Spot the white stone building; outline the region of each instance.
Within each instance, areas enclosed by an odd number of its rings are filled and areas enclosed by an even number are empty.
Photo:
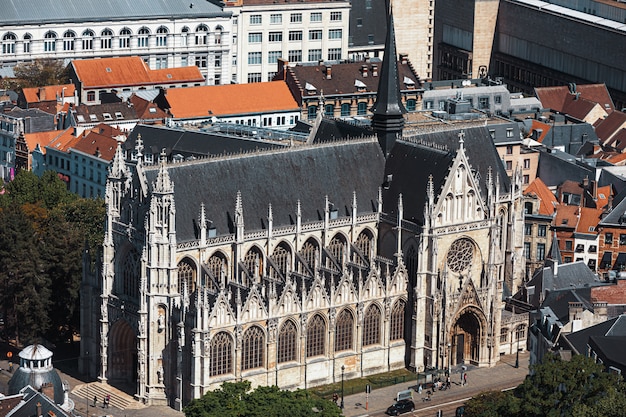
[[[121,0],[102,1],[92,0],[57,2],[50,0],[15,0],[2,5],[0,17],[1,66],[11,66],[41,58],[51,58],[63,60],[66,64],[75,59],[129,56],[139,55],[153,69],[171,68],[192,65],[198,66],[206,79],[218,84],[222,80],[230,78],[232,47],[231,42],[232,24],[231,13],[208,1],[172,0],[157,2],[146,0],[136,0],[129,2]]]

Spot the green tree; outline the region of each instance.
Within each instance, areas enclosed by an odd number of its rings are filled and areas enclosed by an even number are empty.
[[[65,66],[62,60],[50,59],[37,59],[31,62],[16,65],[14,68],[15,77],[19,80],[19,83],[22,88],[64,84],[68,83],[69,79],[69,67]]]
[[[466,413],[470,416],[475,417],[498,417],[513,416],[517,415],[519,408],[519,399],[515,397],[510,391],[505,392],[499,391],[489,391],[480,394],[468,400],[465,406]]]
[[[48,315],[50,300],[50,281],[42,269],[42,265],[37,248],[37,239],[31,222],[19,206],[13,206],[0,211],[0,284],[1,298],[5,316],[5,330],[9,336],[14,336],[17,345],[34,342],[47,331],[50,323]]]
[[[333,402],[310,395],[307,391],[303,390],[290,391],[282,390],[275,386],[267,387],[260,387],[255,390],[250,390],[251,385],[249,380],[235,383],[224,383],[220,389],[208,392],[203,397],[193,400],[184,410],[185,417],[284,417],[288,411],[289,417],[338,417],[342,415],[340,410]]]

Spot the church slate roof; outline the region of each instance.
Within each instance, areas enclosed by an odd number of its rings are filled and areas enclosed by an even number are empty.
[[[388,190],[383,191],[383,206],[386,213],[397,215],[398,194],[402,193],[404,204],[404,219],[414,222],[420,225],[424,223],[424,208],[427,198],[426,192],[429,176],[432,174],[435,197],[440,192],[459,146],[459,129],[440,132],[430,132],[415,136],[410,139],[404,138],[397,141],[388,159],[384,177],[393,176]],[[465,152],[473,171],[477,172],[479,176],[480,191],[483,198],[487,197],[487,176],[491,168],[494,184],[498,175],[501,194],[510,193],[510,182],[487,128],[482,126],[463,129],[465,134],[464,143]]]
[[[241,192],[246,232],[268,228],[268,207],[272,206],[274,227],[295,225],[297,201],[301,203],[302,223],[324,220],[325,194],[339,211],[339,217],[350,215],[353,195],[356,191],[358,213],[371,213],[376,211],[376,201],[384,167],[384,159],[378,143],[372,138],[361,140],[292,148],[281,151],[262,152],[176,164],[168,166],[169,176],[174,185],[177,237],[179,242],[197,239],[196,224],[199,216],[200,204],[205,203],[206,216],[217,230],[217,236],[234,233],[234,216],[237,191]],[[145,169],[149,185],[153,183],[158,173],[158,167],[149,167]]]
[[[332,119],[323,117],[320,122],[314,137],[313,142],[318,143],[334,141],[341,141],[353,138],[357,138],[363,136],[372,136],[375,134],[369,125],[360,125],[344,121],[340,119]]]
[[[161,150],[165,149],[169,160],[172,155],[179,154],[185,157],[193,156],[198,157],[225,154],[232,154],[263,149],[280,148],[286,146],[277,142],[258,140],[242,137],[233,137],[201,131],[177,129],[162,126],[142,125],[137,125],[122,146],[127,151],[134,149],[138,135],[142,138],[144,149],[143,154],[152,153],[156,164]]]

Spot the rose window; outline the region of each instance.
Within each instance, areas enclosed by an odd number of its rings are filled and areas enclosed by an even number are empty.
[[[453,242],[447,254],[447,264],[449,269],[454,272],[458,273],[468,268],[472,262],[474,250],[474,246],[471,240],[467,238],[462,238]]]

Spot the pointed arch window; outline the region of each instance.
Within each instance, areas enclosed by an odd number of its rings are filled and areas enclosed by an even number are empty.
[[[297,329],[295,324],[291,320],[287,320],[281,328],[278,337],[278,345],[277,349],[278,353],[278,363],[282,363],[297,360]]]
[[[211,341],[211,354],[210,375],[213,376],[228,374],[233,372],[233,339],[227,332],[221,332],[216,334]]]
[[[182,295],[184,289],[188,295],[192,294],[196,289],[196,271],[193,265],[186,261],[181,261],[178,266],[178,279],[179,291]]]
[[[406,253],[405,259],[405,263],[407,271],[408,279],[411,284],[414,285],[416,284],[417,272],[417,251],[414,245],[410,245]]]
[[[279,244],[275,249],[271,257],[274,264],[277,267],[278,271],[272,270],[272,278],[279,279],[280,275],[284,278],[286,278],[290,263],[291,253],[288,247],[283,244]]]
[[[316,264],[316,259],[318,255],[319,251],[317,243],[313,240],[309,239],[305,243],[300,251],[300,255],[308,267],[310,269],[314,271]],[[300,269],[299,273],[304,273],[304,271]]]
[[[367,346],[376,344],[380,344],[381,310],[377,305],[373,304],[367,308],[363,320],[363,346]]]
[[[307,337],[306,356],[311,357],[323,355],[325,354],[325,345],[326,325],[324,320],[321,315],[317,314],[310,320],[307,330]]]
[[[122,293],[132,298],[137,298],[139,291],[140,270],[139,265],[139,257],[137,252],[133,250],[128,253],[125,257],[122,272]]]
[[[390,323],[390,340],[399,340],[404,338],[404,323],[406,303],[404,300],[400,299],[395,302],[391,312]]]
[[[222,253],[218,252],[210,257],[207,262],[206,266],[208,270],[212,276],[204,283],[210,290],[215,290],[213,283],[214,278],[216,282],[220,287],[225,287],[228,282],[228,265],[227,261],[225,257]]]
[[[335,236],[330,242],[327,248],[329,252],[333,257],[338,264],[342,265],[344,259],[345,245],[344,240],[339,236]],[[328,264],[327,267],[331,267]]]
[[[335,352],[354,349],[353,348],[354,318],[350,310],[346,309],[341,311],[336,320],[335,337]]]
[[[357,238],[355,245],[360,252],[363,257],[369,262],[371,261],[370,256],[372,244],[372,239],[371,235],[367,232],[361,232]],[[360,257],[356,256],[356,263],[362,263]]]
[[[243,336],[242,347],[242,370],[264,367],[265,336],[263,330],[257,326],[253,326],[246,330]]]
[[[252,285],[254,282],[251,281],[258,281],[263,275],[263,258],[261,252],[257,248],[253,248],[247,252],[244,258],[244,265],[250,275],[246,277],[242,277],[243,285]]]

